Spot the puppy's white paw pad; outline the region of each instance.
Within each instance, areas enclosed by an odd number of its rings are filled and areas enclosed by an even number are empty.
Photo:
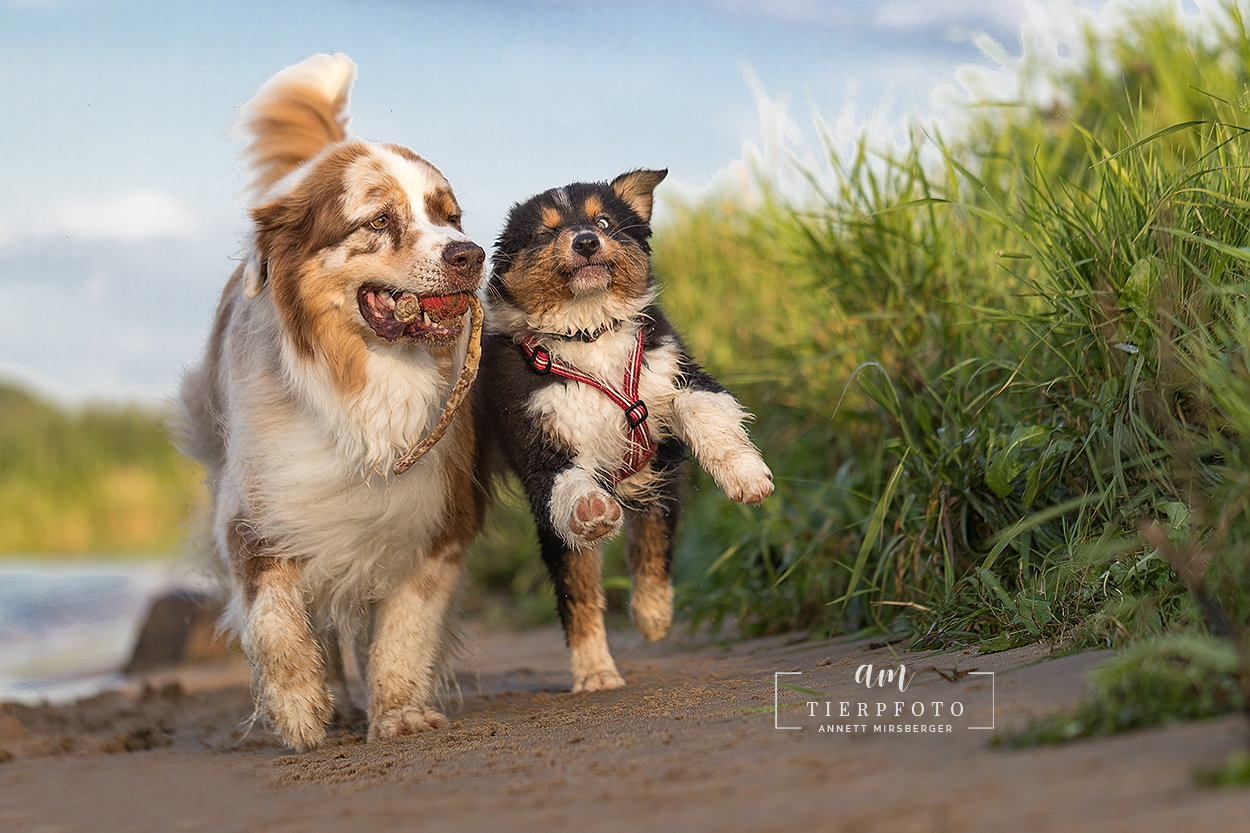
[[[423,706],[406,706],[387,710],[370,723],[368,735],[368,742],[387,740],[416,734],[429,729],[448,727],[449,721],[443,714],[429,707]]]
[[[615,669],[603,669],[587,673],[574,680],[572,691],[576,693],[615,689],[625,686],[625,681]]]
[[[614,532],[620,528],[623,514],[620,505],[603,491],[593,491],[581,497],[574,506],[569,521],[569,531],[579,540],[588,543]]]

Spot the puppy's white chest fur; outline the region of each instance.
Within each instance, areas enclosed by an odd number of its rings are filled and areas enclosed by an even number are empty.
[[[608,476],[622,467],[630,442],[623,409],[601,391],[587,384],[557,378],[532,394],[527,406],[531,414],[539,418],[544,427],[574,450],[576,465]],[[626,369],[637,342],[637,327],[623,327],[592,342],[560,341],[550,346],[552,356],[618,391],[623,391]],[[657,346],[645,352],[639,380],[639,398],[645,403],[648,413],[646,425],[652,439],[656,444],[672,435],[673,401],[678,373],[678,349],[672,338],[666,338]]]

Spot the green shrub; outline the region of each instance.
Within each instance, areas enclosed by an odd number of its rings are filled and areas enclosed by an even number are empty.
[[[778,494],[756,512],[726,507],[701,480],[682,540],[682,604],[696,623],[734,616],[747,634],[808,627],[831,632],[873,627],[906,631],[933,645],[975,641],[1002,646],[1040,639],[1104,645],[1196,624],[1202,618],[1172,568],[1137,533],[1143,522],[1162,520],[1176,536],[1204,539],[1224,571],[1241,559],[1231,544],[1245,537],[1246,469],[1229,465],[1247,454],[1237,409],[1250,413],[1243,340],[1250,239],[1247,217],[1247,34],[1240,13],[1230,4],[1201,38],[1166,8],[1140,15],[1095,47],[1083,65],[1044,76],[1068,105],[1043,109],[1024,101],[972,110],[958,143],[920,135],[906,152],[873,155],[865,138],[848,154],[826,148],[831,177],[811,170],[815,203],[788,205],[762,184],[760,207],[732,201],[691,206],[657,235],[656,264],[668,283],[663,300],[695,350],[759,415],[756,431],[778,476]],[[1201,509],[1216,494],[1233,510],[1210,518]],[[1235,581],[1212,590],[1230,601],[1240,592]]]

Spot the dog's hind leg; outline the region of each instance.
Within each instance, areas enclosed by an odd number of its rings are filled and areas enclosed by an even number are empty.
[[[648,641],[657,641],[665,636],[672,622],[673,608],[673,590],[670,572],[678,514],[678,507],[675,495],[672,500],[653,503],[644,510],[626,510],[626,558],[631,574],[630,616],[635,626]]]
[[[462,545],[453,544],[417,561],[417,566],[404,583],[376,606],[372,626],[367,668],[369,730],[369,742],[413,734],[429,728],[448,726],[447,718],[433,706],[449,671],[447,663],[457,601],[464,574]]]
[[[245,543],[236,552],[235,568],[239,572],[247,610],[242,633],[242,644],[252,669],[258,703],[273,723],[283,742],[299,750],[311,749],[323,741],[332,712],[331,694],[325,680],[321,650],[312,630],[299,588],[300,567],[295,560],[250,553],[260,542]]]
[[[325,671],[325,676],[333,701],[333,721],[338,724],[351,725],[363,719],[364,715],[352,700],[345,671],[345,666],[341,643],[341,636],[337,631],[330,629],[320,635],[320,644]]]
[[[539,533],[543,556],[553,580],[558,610],[570,650],[574,692],[603,690],[621,687],[625,684],[610,653],[604,625],[605,597],[602,586],[602,554],[598,545],[580,549],[570,549],[558,535],[540,525]]]
[[[369,677],[369,669],[370,649],[372,642],[373,623],[376,619],[377,602],[369,602],[364,605],[360,621],[353,635],[353,652],[359,679],[367,685]]]

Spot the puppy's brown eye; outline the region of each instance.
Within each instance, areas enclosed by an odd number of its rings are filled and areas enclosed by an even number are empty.
[[[448,217],[448,224],[455,227],[459,227],[461,223],[462,215],[458,214],[453,214]]]
[[[608,218],[601,216],[595,220],[595,224],[601,229],[607,230],[610,225]]]
[[[371,220],[368,224],[371,229],[378,231],[385,230],[389,225],[389,217],[385,214],[381,214]]]

